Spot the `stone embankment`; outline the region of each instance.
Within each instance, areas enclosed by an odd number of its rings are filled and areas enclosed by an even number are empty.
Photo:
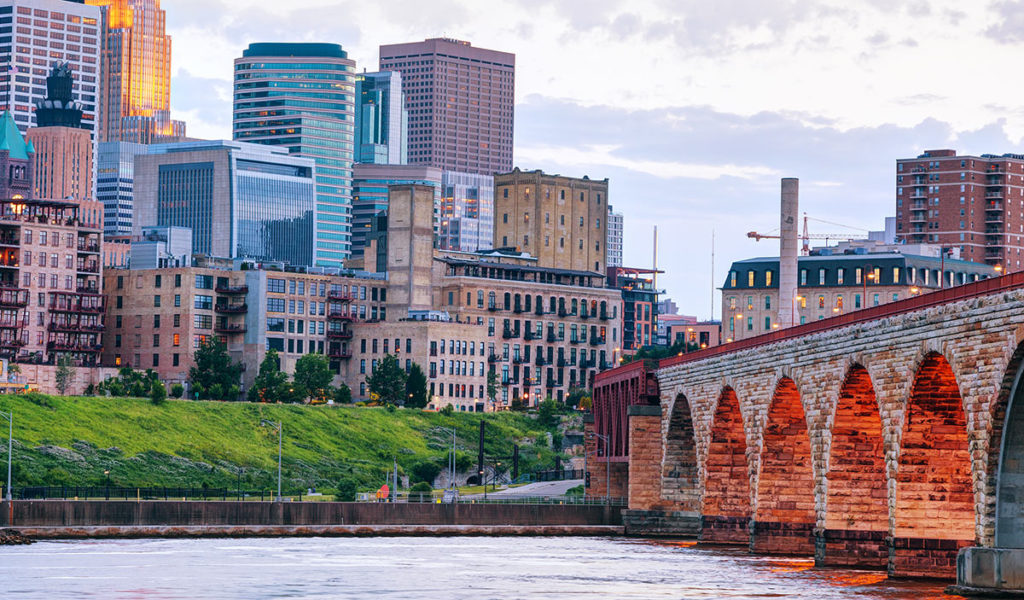
[[[19,531],[8,529],[0,529],[0,545],[24,545],[34,543],[30,536],[25,535]]]

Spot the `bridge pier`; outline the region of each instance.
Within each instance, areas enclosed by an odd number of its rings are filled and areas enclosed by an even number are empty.
[[[802,556],[815,556],[816,544],[814,532],[815,524],[810,523],[759,522],[754,520],[751,527],[750,543],[749,547],[751,553],[760,554]]]
[[[701,528],[700,539],[701,543],[728,545],[740,545],[749,546],[751,537],[749,517],[715,516],[704,515],[701,519]]]
[[[817,532],[816,538],[815,559],[816,566],[884,569],[888,568],[890,552],[889,548],[890,542],[887,531],[855,530],[825,530]]]
[[[946,578],[952,578],[957,572],[957,559],[960,549],[972,546],[974,542],[970,540],[931,539],[897,537],[891,538],[888,574],[893,577]]]
[[[961,549],[957,557],[957,583],[947,591],[964,595],[970,595],[1024,598],[1024,549],[969,547]]]

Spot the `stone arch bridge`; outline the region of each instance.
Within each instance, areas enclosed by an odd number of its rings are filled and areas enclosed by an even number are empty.
[[[587,425],[610,442],[595,436],[599,458],[590,462],[593,495],[602,494],[606,485],[628,497],[633,524],[654,531],[692,531],[704,542],[748,545],[752,552],[813,555],[818,564],[885,568],[894,576],[953,576],[959,549],[970,546],[1024,548],[1024,401],[1016,398],[1024,352],[1024,272],[945,290],[662,361],[659,365],[632,364],[598,375],[594,391],[594,419]],[[614,462],[611,481],[605,481],[605,459]]]

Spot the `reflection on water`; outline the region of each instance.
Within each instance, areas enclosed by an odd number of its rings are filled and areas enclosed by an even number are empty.
[[[888,600],[945,600],[942,583],[889,581],[879,572],[814,568],[810,560],[751,556],[739,550],[706,549],[689,542],[657,541],[624,538],[396,537],[392,538],[298,538],[170,540],[111,540],[46,542],[24,547],[0,547],[0,593],[12,598],[349,598],[456,599],[585,598],[758,599],[770,598]]]

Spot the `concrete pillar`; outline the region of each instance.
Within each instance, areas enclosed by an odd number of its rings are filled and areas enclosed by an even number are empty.
[[[786,328],[794,325],[794,304],[797,293],[798,249],[797,227],[798,209],[798,198],[799,180],[795,178],[782,178],[781,183],[779,296],[777,321],[781,328]]]

